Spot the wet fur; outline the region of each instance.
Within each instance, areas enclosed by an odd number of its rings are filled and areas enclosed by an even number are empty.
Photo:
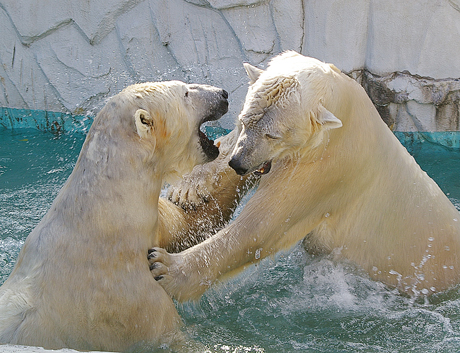
[[[162,276],[159,282],[172,296],[180,300],[196,299],[217,280],[279,251],[291,247],[306,236],[307,250],[323,253],[334,251],[338,258],[345,258],[359,265],[373,278],[412,296],[425,295],[444,290],[460,281],[460,214],[431,178],[425,174],[384,123],[363,88],[332,65],[288,51],[275,58],[265,71],[249,68],[251,83],[243,110],[240,116],[239,138],[232,156],[244,171],[250,172],[272,157],[274,164],[271,171],[262,177],[258,189],[235,221],[211,238],[178,254],[168,254],[162,249],[156,249],[156,257],[150,261],[159,263],[153,272],[155,276]],[[263,94],[271,90],[264,86],[276,81],[273,77],[293,77],[299,84],[292,103],[280,105],[268,103]],[[280,138],[272,141],[266,137],[267,133],[278,134]]]

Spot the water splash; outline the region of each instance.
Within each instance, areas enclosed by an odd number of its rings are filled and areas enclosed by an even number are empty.
[[[182,352],[399,352],[403,351],[426,352],[456,352],[460,346],[460,286],[431,296],[426,301],[422,298],[413,300],[371,279],[353,264],[343,261],[338,262],[326,256],[313,258],[299,246],[290,251],[279,254],[273,259],[265,259],[230,281],[214,287],[197,303],[178,304],[178,309],[185,323],[184,329],[190,338],[190,343]],[[73,166],[84,138],[64,135],[56,138],[50,134],[29,135],[0,131],[0,174],[1,191],[0,201],[0,282],[4,281],[11,270],[24,239],[45,213]],[[443,163],[431,155],[426,159],[431,169],[427,170],[445,190],[456,207],[460,210],[460,189],[458,185],[457,154],[452,157],[442,157]],[[243,198],[237,214],[255,191]],[[20,352],[34,352],[33,348],[20,348]],[[164,347],[154,352],[169,352],[168,348]],[[6,149],[13,154],[7,157]]]
[[[189,328],[193,327],[191,335],[208,346],[218,343],[234,347],[242,346],[263,348],[264,352],[291,351],[333,352],[382,351],[429,351],[435,345],[439,351],[448,351],[460,340],[460,296],[457,289],[452,289],[449,300],[435,296],[428,301],[415,301],[371,279],[352,263],[336,262],[327,257],[316,258],[306,255],[299,245],[291,251],[280,255],[274,260],[266,259],[231,281],[209,291],[199,303],[180,305],[180,312]]]

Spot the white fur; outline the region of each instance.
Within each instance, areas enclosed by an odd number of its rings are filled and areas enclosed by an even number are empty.
[[[130,86],[111,99],[97,116],[89,132],[76,165],[48,212],[26,240],[13,271],[0,290],[0,343],[40,346],[50,349],[67,347],[82,350],[123,350],[137,343],[155,344],[173,343],[180,339],[180,318],[171,299],[150,274],[147,252],[150,247],[161,244],[170,245],[168,229],[164,221],[160,222],[164,233],[158,233],[158,206],[160,190],[166,179],[191,170],[193,166],[207,160],[199,144],[198,127],[203,118],[215,110],[227,106],[221,90],[208,86],[187,85],[177,81],[156,83],[147,83]],[[182,217],[180,211],[162,201],[160,210],[174,212],[174,217]]]
[[[273,161],[272,171],[262,177],[257,191],[234,222],[211,238],[179,254],[168,254],[159,248],[154,275],[164,275],[160,282],[171,295],[181,300],[199,297],[209,285],[228,273],[240,270],[248,265],[285,248],[289,248],[306,236],[305,244],[309,252],[328,253],[336,249],[337,256],[349,259],[363,268],[373,278],[414,296],[442,291],[460,281],[460,214],[435,183],[420,168],[383,122],[372,103],[361,86],[338,70],[335,66],[291,52],[286,52],[272,60],[267,70],[261,72],[249,68],[251,83],[239,121],[240,134],[232,158],[250,172],[269,160]]]

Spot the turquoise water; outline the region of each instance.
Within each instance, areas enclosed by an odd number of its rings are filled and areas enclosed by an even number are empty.
[[[460,286],[425,300],[413,301],[370,279],[350,263],[333,261],[327,257],[310,257],[298,245],[295,248],[250,268],[232,280],[213,288],[197,303],[178,304],[178,309],[184,320],[186,331],[193,340],[200,341],[211,352],[460,352]],[[4,282],[11,271],[25,238],[45,213],[73,167],[84,139],[84,134],[55,134],[26,129],[0,130],[0,283]],[[460,209],[460,152],[427,142],[414,143],[407,146],[426,172],[436,180],[455,205]],[[20,352],[31,352],[26,347]]]

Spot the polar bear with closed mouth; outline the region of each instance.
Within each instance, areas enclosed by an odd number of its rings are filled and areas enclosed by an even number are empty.
[[[82,350],[99,350],[120,351],[138,343],[152,344],[173,343],[180,334],[179,330],[181,321],[172,300],[151,275],[147,258],[147,250],[155,245],[168,246],[177,241],[168,230],[173,223],[177,230],[182,223],[185,228],[187,219],[183,211],[159,197],[163,183],[190,171],[195,165],[215,159],[220,151],[200,131],[200,125],[207,121],[220,118],[228,110],[227,91],[210,86],[186,84],[178,81],[135,84],[111,98],[95,119],[86,139],[75,167],[45,216],[27,238],[12,273],[0,289],[0,343],[40,346],[50,349],[67,347]]]
[[[460,215],[435,182],[425,174],[384,123],[362,87],[334,66],[293,52],[287,52],[273,58],[266,71],[244,64],[251,82],[237,128],[239,135],[229,162],[237,173],[243,175],[253,172],[262,175],[259,187],[235,221],[206,241],[177,254],[170,254],[157,247],[150,257],[154,275],[169,294],[180,300],[196,299],[219,278],[293,245],[303,239],[308,251],[314,253],[334,253],[337,257],[349,259],[368,272],[371,277],[412,296],[427,295],[446,289],[460,282]]]

